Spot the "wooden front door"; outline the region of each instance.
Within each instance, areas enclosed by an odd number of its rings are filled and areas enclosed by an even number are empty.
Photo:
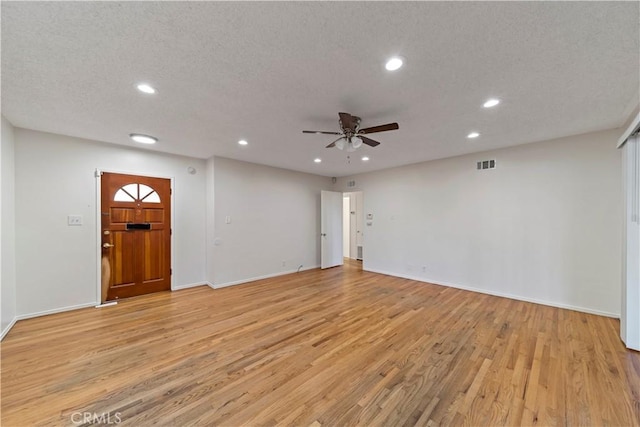
[[[103,282],[102,287],[102,301],[108,301],[171,289],[171,254],[170,250],[171,234],[170,179],[165,179],[103,172],[101,179],[101,234]]]

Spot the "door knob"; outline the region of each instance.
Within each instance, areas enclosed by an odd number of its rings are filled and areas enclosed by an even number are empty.
[[[321,233],[322,238],[323,237],[326,237],[326,233]]]
[[[104,248],[110,248],[116,246],[114,245],[109,243],[105,243],[101,246]]]

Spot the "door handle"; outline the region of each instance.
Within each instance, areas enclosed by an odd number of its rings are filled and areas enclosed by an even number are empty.
[[[321,237],[326,237],[326,233],[321,233]]]
[[[104,248],[111,248],[115,246],[115,245],[109,243],[105,243],[101,246]]]

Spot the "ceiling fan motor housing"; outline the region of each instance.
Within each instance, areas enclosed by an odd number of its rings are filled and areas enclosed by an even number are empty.
[[[346,137],[349,137],[356,134],[360,124],[361,120],[361,118],[356,116],[351,116],[353,129],[346,127],[342,120],[339,120],[341,130],[343,131]]]

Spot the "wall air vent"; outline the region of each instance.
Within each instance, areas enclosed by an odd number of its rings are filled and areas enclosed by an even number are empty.
[[[496,168],[496,161],[497,160],[493,159],[492,160],[488,160],[480,161],[477,162],[477,170],[494,169]]]

